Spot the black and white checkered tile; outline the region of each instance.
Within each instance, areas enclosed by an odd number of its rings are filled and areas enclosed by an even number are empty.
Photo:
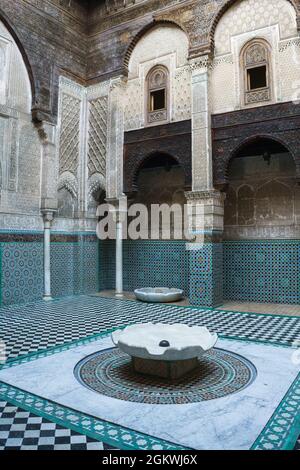
[[[169,305],[157,305],[90,296],[80,296],[53,301],[49,303],[39,302],[33,304],[13,306],[0,309],[0,340],[5,344],[7,358],[11,359],[23,355],[70,342],[99,333],[108,329],[137,322],[156,321],[173,323],[178,322],[209,327],[213,331],[221,335],[288,345],[300,339],[300,318],[277,316],[269,316],[195,308],[187,308]],[[99,450],[111,448],[109,446],[64,428],[2,401],[0,405],[0,449],[89,449]]]
[[[11,358],[27,354],[31,352],[71,342],[100,332],[111,328],[136,322],[154,321],[169,322],[182,322],[192,325],[201,325],[209,327],[213,331],[228,336],[275,342],[282,344],[292,344],[296,339],[300,340],[300,319],[295,317],[271,316],[221,311],[221,310],[196,309],[167,305],[151,305],[135,302],[118,300],[93,296],[80,296],[47,303],[41,302],[24,306],[20,305],[0,309],[1,340],[5,342],[8,357]]]
[[[69,429],[64,428],[44,418],[35,415],[5,402],[0,402],[0,450],[88,450],[99,451],[112,449],[112,447]]]

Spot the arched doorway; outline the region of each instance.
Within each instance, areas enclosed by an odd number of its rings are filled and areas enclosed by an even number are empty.
[[[188,293],[188,261],[184,238],[179,238],[174,229],[175,215],[171,212],[171,227],[164,225],[164,218],[160,219],[159,231],[155,225],[154,230],[157,236],[153,237],[151,210],[151,205],[166,205],[171,206],[175,204],[182,208],[182,219],[184,214],[186,175],[184,169],[172,155],[157,151],[144,158],[135,174],[134,181],[134,192],[129,195],[128,210],[135,204],[142,204],[148,209],[148,223],[147,232],[143,231],[141,239],[126,239],[123,244],[124,256],[124,289],[130,291],[140,287],[157,287],[162,286],[180,288]],[[170,229],[170,237],[166,237],[167,230]],[[133,218],[128,217],[128,224],[130,224]]]
[[[287,148],[281,143],[268,138],[257,138],[248,142],[239,148],[230,162],[228,173],[227,197],[225,202],[224,283],[224,295],[226,300],[280,303],[299,303],[298,285],[299,275],[299,261],[297,237],[299,238],[299,210],[300,192],[296,177],[296,168],[294,160]]]
[[[155,152],[143,160],[135,176],[134,184],[136,191],[132,196],[130,200],[130,205],[135,204],[142,204],[148,209],[148,223],[149,233],[144,238],[171,239],[178,238],[178,234],[175,225],[175,214],[171,214],[170,226],[161,219],[159,227],[153,230],[155,221],[151,217],[151,208],[155,205],[165,205],[172,206],[177,204],[180,208],[182,216],[182,226],[183,224],[184,206],[186,202],[185,193],[185,182],[186,178],[185,173],[182,167],[174,157],[168,154],[160,152]]]

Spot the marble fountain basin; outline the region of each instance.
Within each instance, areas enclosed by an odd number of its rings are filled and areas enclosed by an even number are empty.
[[[211,334],[209,330],[205,327],[196,326],[192,327],[184,324],[176,324],[170,325],[159,323],[156,324],[150,323],[131,325],[123,330],[116,330],[112,335],[112,340],[117,347],[132,358],[132,364],[135,371],[140,373],[173,380],[179,378],[198,367],[199,363],[198,358],[210,350],[216,345],[218,338],[217,334]]]
[[[183,297],[183,290],[178,289],[174,288],[167,288],[163,287],[153,288],[150,287],[146,288],[136,289],[134,292],[137,299],[144,302],[157,303],[162,303],[175,302],[181,300]]]

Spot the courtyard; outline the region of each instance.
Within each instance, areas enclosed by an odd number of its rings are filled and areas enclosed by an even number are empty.
[[[300,445],[300,0],[0,0],[0,462],[11,455],[23,465],[21,450],[45,462],[47,454],[71,460],[75,454],[51,451],[82,451],[85,458],[108,459],[138,451],[136,460],[146,455],[194,457],[203,466],[202,456],[211,451],[222,462],[233,450],[257,459],[272,456],[298,458]]]

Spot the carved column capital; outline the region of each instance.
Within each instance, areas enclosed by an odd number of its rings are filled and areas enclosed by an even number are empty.
[[[224,227],[224,208],[225,194],[213,189],[208,191],[194,191],[185,193],[187,200],[189,228],[190,234],[208,233],[216,232],[222,234]]]
[[[43,218],[45,226],[51,227],[52,224],[54,220],[55,214],[56,211],[46,209],[42,209],[41,211]]]
[[[200,203],[205,204],[213,203],[222,205],[224,202],[226,196],[225,193],[223,193],[217,190],[213,189],[214,190],[202,191],[194,191],[186,192],[185,195],[187,199],[188,202]]]
[[[44,121],[38,121],[40,122],[35,122],[35,125],[38,132],[38,134],[42,142],[42,144],[47,145],[55,145],[56,141],[56,125],[50,122]]]
[[[127,80],[126,76],[122,74],[122,75],[119,76],[111,79],[109,87],[109,91],[112,92],[115,90],[125,91],[126,83],[127,85]]]
[[[189,64],[191,71],[195,74],[199,74],[207,72],[211,68],[212,64],[212,59],[210,55],[209,54],[205,54],[197,57],[193,57],[189,59]]]

